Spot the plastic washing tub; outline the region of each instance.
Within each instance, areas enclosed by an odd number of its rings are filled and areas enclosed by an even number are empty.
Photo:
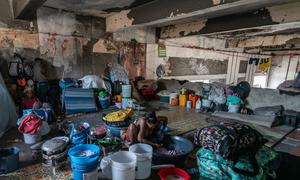
[[[169,167],[171,168],[164,168],[159,171],[159,173],[158,173],[161,179],[161,180],[176,179],[190,180],[190,177],[188,173],[182,169],[173,167]]]

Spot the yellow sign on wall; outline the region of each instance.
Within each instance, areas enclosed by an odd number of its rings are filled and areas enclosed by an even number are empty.
[[[258,68],[259,71],[263,72],[267,72],[269,68],[270,68],[272,63],[272,59],[270,58],[262,58],[260,61]]]

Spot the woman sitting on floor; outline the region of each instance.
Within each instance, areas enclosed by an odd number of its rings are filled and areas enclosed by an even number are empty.
[[[33,88],[31,87],[26,87],[24,91],[25,96],[24,97],[22,100],[22,107],[23,111],[25,109],[32,109],[35,103],[36,103],[40,102],[38,98],[35,97],[35,93]]]
[[[131,123],[127,129],[121,132],[121,137],[127,141],[131,144],[138,142],[143,143],[149,144],[158,148],[162,145],[161,144],[156,142],[159,142],[164,136],[164,130],[166,127],[168,120],[168,118],[163,116],[156,116],[156,112],[148,112],[150,113],[146,113],[144,117],[142,117],[134,123]]]

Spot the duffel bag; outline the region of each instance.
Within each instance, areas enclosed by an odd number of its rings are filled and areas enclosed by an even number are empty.
[[[223,124],[209,126],[199,130],[194,134],[194,143],[215,153],[226,159],[236,162],[239,157],[243,155],[248,155],[251,162],[254,168],[254,172],[249,174],[249,176],[253,176],[257,173],[257,163],[255,157],[257,150],[263,145],[265,141],[262,135],[251,127],[247,125],[236,123],[221,123]],[[237,169],[236,171],[241,171]]]
[[[252,172],[255,170],[251,164],[248,156],[241,156],[236,163],[227,159],[226,159],[210,150],[201,147],[197,153],[197,159],[198,169],[201,177],[205,177],[210,179],[227,180],[264,180],[270,177],[274,179],[277,177],[275,172],[278,167],[280,161],[279,156],[275,151],[267,147],[264,146],[258,150],[255,157],[258,163],[258,173],[254,176],[248,176],[248,174],[244,174],[236,171],[235,169],[239,169],[243,171]]]

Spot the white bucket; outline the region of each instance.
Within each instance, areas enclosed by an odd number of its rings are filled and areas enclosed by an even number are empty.
[[[153,149],[150,145],[146,144],[144,144],[138,143],[140,144],[135,144],[129,147],[129,151],[135,153],[135,154],[137,158],[137,171],[135,175],[135,178],[138,179],[146,179],[150,177],[151,173],[152,159]]]
[[[137,159],[135,154],[131,152],[125,151],[121,151],[114,153],[111,158],[112,166],[112,179],[115,180],[135,180],[136,164]]]
[[[38,134],[38,133],[34,135],[26,134],[24,132],[23,136],[24,138],[24,142],[27,144],[34,144],[40,142],[42,140],[42,136]]]
[[[238,105],[231,105],[231,103],[228,107],[228,112],[234,113],[238,113],[239,111],[240,106]]]
[[[131,96],[132,89],[131,85],[122,85],[122,97],[125,98],[130,98]]]
[[[172,99],[178,99],[178,95],[180,94],[177,93],[171,93],[169,96],[170,98],[169,102],[171,105]]]

